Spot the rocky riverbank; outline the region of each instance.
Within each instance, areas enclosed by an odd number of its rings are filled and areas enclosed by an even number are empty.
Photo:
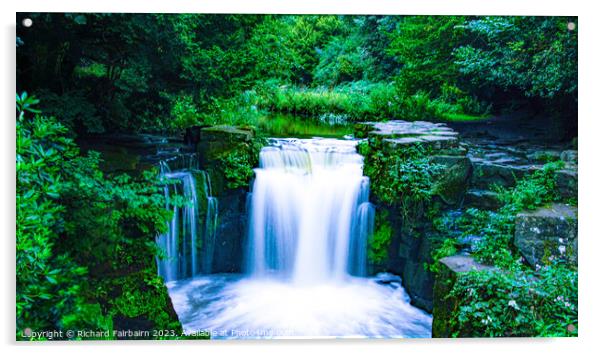
[[[542,169],[546,161],[564,161],[564,167],[553,172],[558,192],[566,200],[577,199],[577,153],[572,144],[548,143],[536,140],[531,144],[522,137],[511,138],[507,133],[500,138],[490,134],[475,134],[474,128],[465,137],[442,123],[390,121],[385,123],[364,123],[356,126],[356,136],[366,138],[369,147],[385,155],[403,155],[403,151],[419,145],[432,162],[442,166],[443,171],[439,173],[433,188],[433,200],[439,213],[462,215],[463,210],[469,208],[494,211],[502,207],[497,188],[512,188],[522,178]],[[412,298],[414,304],[434,313],[435,324],[447,312],[444,308],[449,306],[448,301],[441,301],[456,272],[472,269],[471,263],[477,269],[490,269],[477,263],[470,255],[470,251],[480,239],[478,235],[470,237],[455,235],[452,229],[445,235],[434,230],[428,210],[411,220],[413,227],[407,228],[408,221],[398,216],[403,213],[396,201],[385,203],[374,198],[378,209],[385,212],[392,231],[386,261],[373,265],[373,271],[386,270],[402,276],[404,286]],[[576,207],[558,203],[541,207],[537,210],[520,213],[516,216],[516,227],[514,242],[517,249],[533,267],[544,257],[559,257],[575,264],[577,246]],[[433,253],[445,239],[456,236],[465,255],[440,261],[444,269],[437,279],[426,265],[433,263]],[[379,163],[374,159],[367,158],[366,170],[371,168],[370,163]],[[434,330],[435,336],[445,336],[443,332]]]

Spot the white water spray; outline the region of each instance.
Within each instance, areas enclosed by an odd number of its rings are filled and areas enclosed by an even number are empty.
[[[185,331],[191,333],[205,332],[216,338],[381,337],[429,337],[431,333],[431,316],[411,305],[398,277],[390,276],[366,277],[367,240],[373,232],[374,208],[369,202],[369,179],[363,175],[363,158],[356,151],[357,142],[331,139],[273,139],[272,145],[262,149],[253,187],[248,199],[249,217],[247,248],[247,275],[208,275],[168,283],[171,298]]]
[[[166,202],[166,208],[172,211],[173,215],[166,233],[157,237],[157,243],[164,253],[165,257],[157,260],[158,272],[166,281],[170,281],[210,273],[216,236],[218,206],[217,199],[211,195],[210,181],[208,173],[196,169],[196,164],[189,164],[186,168],[178,170],[172,172],[167,161],[160,161],[161,177],[178,183],[166,185],[164,191]],[[199,207],[199,197],[197,193],[197,182],[200,178],[204,184],[203,189],[206,202],[205,209],[205,218],[202,222]],[[171,205],[170,200],[178,196],[182,197],[184,205]]]
[[[365,275],[367,233],[371,232],[373,221],[372,205],[368,202],[369,188],[368,178],[363,175],[363,157],[356,152],[356,141],[328,139],[274,139],[271,145],[260,152],[260,166],[255,170],[256,176],[252,191],[247,264],[249,272],[254,276],[278,275],[290,278],[297,283],[316,283],[343,279],[348,274]]]

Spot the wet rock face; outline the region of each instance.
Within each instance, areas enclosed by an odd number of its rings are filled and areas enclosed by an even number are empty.
[[[479,263],[475,261],[473,257],[466,255],[456,255],[443,258],[438,262],[444,265],[447,269],[455,274],[460,273],[468,272],[474,270],[480,271],[481,270],[492,270],[494,267],[484,265]]]
[[[429,312],[433,310],[433,291],[434,278],[433,273],[425,269],[425,265],[432,262],[433,236],[420,228],[410,234],[402,230],[401,220],[398,217],[392,224],[394,231],[391,242],[391,248],[395,251],[390,253],[389,258],[385,267],[378,270],[389,272],[400,275],[404,287],[410,296],[413,305]]]
[[[212,192],[218,199],[218,224],[216,232],[216,240],[212,268],[212,272],[241,272],[247,219],[246,212],[246,202],[247,188],[228,188],[225,168],[222,162],[230,153],[253,154],[251,146],[254,136],[253,130],[227,126],[211,126],[200,129],[198,143],[196,147],[202,169],[206,171],[210,177]]]
[[[494,185],[498,185],[504,187],[511,187],[515,185],[517,180],[537,170],[537,167],[530,165],[517,165],[506,163],[497,163],[489,161],[473,161],[474,172],[472,176],[472,185],[478,188],[487,189]]]
[[[224,126],[214,126],[201,129],[199,135],[199,145],[198,150],[200,154],[201,163],[208,163],[235,148],[242,148],[251,143],[255,133],[251,130],[228,126],[222,125]]]
[[[371,148],[379,150],[386,155],[403,154],[404,150],[418,146],[423,147],[431,163],[443,166],[433,186],[434,198],[446,207],[460,207],[469,183],[472,172],[471,160],[466,156],[467,150],[460,142],[457,132],[442,123],[393,121],[386,122],[372,122],[356,124],[355,137],[366,138]],[[433,236],[429,232],[430,221],[425,216],[413,221],[414,231],[405,230],[404,223],[392,216],[400,214],[399,210],[389,210],[390,222],[394,230],[392,235],[390,256],[387,262],[387,270],[401,275],[403,286],[409,294],[414,305],[430,312],[433,308],[433,290],[434,278],[432,273],[425,268],[424,264],[432,262]]]
[[[577,157],[577,150],[564,150],[562,145],[545,146],[513,141],[507,142],[489,138],[466,138],[461,142],[468,150],[468,155],[473,165],[474,171],[471,182],[471,188],[482,190],[491,190],[491,186],[495,184],[504,187],[512,187],[516,185],[516,181],[542,168],[544,164],[548,162],[561,160],[565,162],[565,169],[572,175],[567,178],[576,177]],[[562,177],[567,189],[571,188],[566,176]],[[566,193],[572,193],[568,189]]]
[[[578,192],[578,173],[576,168],[567,168],[556,171],[555,179],[558,191],[561,196],[565,198],[577,198]]]
[[[561,204],[553,204],[551,206],[528,212],[524,212],[517,215],[516,220],[516,227],[514,243],[528,263],[534,267],[548,263],[555,259],[561,259],[573,264],[577,265],[577,250],[578,246],[577,225],[577,208]]]
[[[560,155],[560,159],[565,162],[568,166],[577,166],[578,162],[578,154],[577,150],[564,150]]]
[[[239,273],[243,271],[244,253],[245,242],[247,230],[246,199],[246,192],[243,191],[239,193],[232,193],[219,199],[219,214],[218,218],[219,220],[212,266],[212,273]]]

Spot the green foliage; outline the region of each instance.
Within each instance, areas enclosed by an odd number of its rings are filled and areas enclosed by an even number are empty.
[[[519,181],[514,189],[508,189],[496,188],[501,202],[505,204],[503,211],[509,213],[516,212],[527,209],[533,209],[544,204],[560,200],[560,197],[556,189],[555,172],[565,166],[563,161],[548,162],[540,169],[536,171],[528,178],[523,179]]]
[[[345,82],[360,81],[358,80],[367,79],[366,74],[374,64],[373,59],[364,47],[363,38],[357,35],[351,35],[349,36],[333,38],[320,53],[319,62],[315,68],[314,77],[314,82],[320,85],[333,86]]]
[[[251,150],[243,149],[233,149],[224,153],[219,160],[220,170],[223,171],[226,183],[226,187],[230,189],[243,188],[248,188],[251,180],[254,175],[253,169],[258,163],[259,152],[265,144],[264,138],[259,137],[255,137],[251,143]]]
[[[156,272],[154,257],[157,253],[154,237],[164,231],[171,214],[166,210],[161,186],[157,183],[156,172],[147,172],[137,179],[124,175],[107,178],[99,169],[99,153],[91,152],[84,157],[68,135],[68,130],[53,118],[39,115],[34,106],[37,100],[24,94],[17,97],[17,245],[16,260],[17,282],[17,337],[25,327],[37,330],[72,329],[110,330],[119,317],[127,317],[133,307],[139,307],[137,316],[143,316],[152,327],[178,329],[179,325],[166,311],[168,304],[166,290]],[[147,307],[148,302],[133,302],[125,313],[118,303],[120,294],[128,292],[153,298],[156,306],[152,310]],[[127,291],[125,278],[138,282],[136,286]]]
[[[465,236],[474,235],[481,237],[474,247],[474,256],[481,262],[494,265],[503,268],[516,268],[519,264],[518,258],[513,251],[514,247],[512,243],[514,231],[514,214],[510,214],[501,212],[484,211],[476,209],[467,209],[465,213],[458,221],[459,228]]]
[[[470,77],[472,81],[480,86],[497,86],[504,89],[517,88],[527,96],[550,98],[562,95],[577,95],[577,30],[568,31],[567,22],[572,21],[577,25],[577,20],[564,17],[485,17],[469,21],[463,26],[471,36],[479,38],[470,44],[456,49],[453,54],[461,73]]]
[[[271,137],[288,137],[292,136],[299,137],[333,137],[340,138],[353,133],[353,126],[343,123],[346,117],[340,115],[328,114],[320,116],[318,120],[310,121],[301,117],[288,114],[280,114],[276,113],[263,115],[258,118],[257,127],[259,131]]]
[[[174,99],[172,103],[171,111],[171,115],[172,119],[170,123],[171,126],[176,129],[184,129],[188,127],[200,124],[199,116],[199,112],[193,100],[192,96],[188,95],[179,96]]]
[[[478,261],[495,266],[495,270],[475,271],[459,274],[452,290],[448,296],[458,301],[449,324],[453,336],[577,336],[577,269],[562,263],[548,264],[534,271],[522,263],[519,253],[514,250],[513,242],[515,215],[524,209],[533,209],[553,201],[560,201],[556,188],[554,172],[563,167],[563,162],[549,162],[541,169],[518,181],[515,187],[507,189],[497,188],[501,200],[504,204],[497,212],[474,209],[465,210],[462,216],[454,221],[452,225],[441,221],[440,229],[458,229],[464,237],[471,235],[480,237],[473,250],[473,255]],[[435,264],[429,265],[430,270],[438,270],[438,259],[456,252],[452,247],[455,239],[449,238],[434,253]]]
[[[433,273],[437,273],[441,271],[442,266],[439,261],[446,257],[455,255],[458,251],[458,241],[454,238],[448,238],[443,240],[443,243],[437,248],[435,250],[432,255],[433,261],[431,264],[425,264],[425,268]]]
[[[201,115],[203,122],[209,124],[224,124],[234,126],[247,126],[249,125],[256,126],[260,118],[264,113],[258,109],[258,104],[259,98],[254,90],[247,90],[234,97],[222,99],[213,99],[206,112]]]
[[[283,24],[281,20],[274,16],[270,16],[264,21],[256,27],[249,41],[248,50],[249,55],[255,63],[251,75],[255,78],[269,78],[286,82],[297,80],[297,75],[303,68],[302,58],[299,52],[291,47],[291,43],[295,42],[295,32],[292,26]]]
[[[49,91],[42,90],[38,93],[42,100],[42,104],[41,109],[48,115],[61,118],[61,123],[70,128],[74,128],[78,126],[84,126],[88,132],[99,133],[104,132],[104,128],[96,115],[96,110],[93,104],[88,101],[82,91],[77,91],[69,92],[59,95]]]
[[[273,112],[281,112],[304,116],[315,119],[327,114],[341,115],[348,121],[368,121],[396,119],[411,121],[428,119],[448,121],[465,120],[478,120],[486,117],[480,112],[487,112],[488,108],[483,108],[480,103],[465,97],[457,100],[458,103],[449,103],[443,98],[432,99],[428,93],[421,91],[411,95],[398,92],[394,84],[378,83],[372,83],[365,81],[344,83],[332,89],[322,86],[311,88],[303,88],[291,86],[264,86],[259,94],[258,101],[259,106]],[[464,113],[473,111],[477,112],[472,115]]]
[[[34,107],[38,100],[24,93],[17,96],[17,109],[18,115],[16,128],[17,134],[16,164],[17,178],[16,205],[16,272],[17,276],[16,295],[17,317],[17,337],[23,328],[48,329],[64,329],[73,324],[80,324],[92,329],[101,326],[104,321],[102,314],[95,307],[88,306],[81,293],[81,289],[87,269],[73,261],[66,252],[57,251],[63,219],[67,211],[60,203],[60,197],[66,187],[64,165],[64,161],[76,158],[77,150],[72,141],[65,137],[67,130],[53,119],[38,115],[39,111]],[[36,113],[32,118],[28,113]]]
[[[520,267],[519,257],[515,254],[513,245],[514,225],[515,216],[518,212],[529,209],[533,209],[551,202],[561,200],[556,190],[555,171],[563,167],[562,161],[546,163],[541,169],[518,181],[515,187],[506,189],[499,187],[495,187],[503,206],[497,211],[490,211],[475,209],[468,209],[464,211],[462,216],[454,221],[453,225],[447,225],[447,227],[457,229],[465,236],[476,236],[481,237],[480,241],[475,244],[474,255],[479,261],[505,269]]]
[[[277,86],[273,85],[264,87],[260,94],[259,106],[270,111],[289,113],[293,114],[306,116],[316,119],[321,115],[326,114],[340,114],[345,116],[346,120],[355,119],[363,116],[367,114],[369,101],[366,96],[366,91],[362,88],[346,86],[337,88],[337,90],[330,90],[324,87],[319,87],[311,89],[287,86]]]
[[[399,63],[403,65],[397,77],[397,84],[401,93],[413,94],[421,91],[438,96],[444,86],[456,82],[458,75],[454,62],[450,60],[454,48],[465,40],[463,32],[458,26],[465,22],[465,17],[453,16],[407,16],[400,21],[391,35],[392,39],[388,51]]]
[[[511,271],[473,271],[460,275],[449,296],[459,300],[458,306],[454,309],[449,326],[453,336],[473,336],[477,334],[484,337],[513,336],[524,337],[541,336],[545,337],[564,336],[578,336],[578,280],[576,270],[559,264],[545,267],[536,272],[526,269]]]
[[[402,65],[396,80],[396,87],[399,95],[404,97],[406,110],[413,119],[436,118],[444,120],[462,115],[480,116],[487,113],[490,108],[478,100],[472,88],[465,85],[457,66],[451,58],[455,48],[460,47],[468,40],[466,33],[462,29],[461,25],[465,23],[466,18],[461,16],[409,16],[403,18],[397,25],[395,30],[391,35],[391,43],[387,51]]]
[[[23,14],[36,22],[36,33],[18,27],[17,73],[19,85],[29,88],[43,98],[45,111],[58,117],[77,133],[112,131],[154,131],[177,130],[192,124],[256,123],[258,105],[272,111],[293,113],[313,117],[327,114],[344,115],[350,120],[404,119],[471,120],[486,116],[493,111],[516,108],[522,102],[537,108],[543,98],[551,111],[575,117],[577,88],[577,30],[567,30],[567,22],[577,19],[562,17],[519,17],[283,15],[127,14]],[[249,100],[239,97],[257,91],[260,100]],[[265,86],[272,87],[266,96],[260,92]]]
[[[394,206],[399,210],[406,226],[411,227],[411,222],[416,219],[416,215],[422,215],[431,203],[436,175],[441,172],[443,167],[439,164],[433,163],[429,158],[425,147],[418,145],[398,151],[394,154],[385,153],[382,149],[371,148],[367,142],[361,142],[358,150],[365,158],[365,175],[369,177],[371,182],[371,191],[377,200],[388,206]]]
[[[226,179],[227,188],[234,189],[248,186],[250,181],[254,174],[253,171],[253,165],[250,158],[247,153],[239,150],[232,150],[220,159],[223,166],[224,175]]]
[[[393,234],[393,230],[388,220],[388,211],[382,210],[377,213],[375,223],[375,231],[369,240],[368,249],[368,258],[371,263],[377,264],[381,264],[388,258],[389,248]]]

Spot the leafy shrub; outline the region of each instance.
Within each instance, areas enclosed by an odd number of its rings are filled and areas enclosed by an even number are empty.
[[[255,137],[251,143],[251,147],[250,152],[244,149],[234,149],[225,153],[220,159],[221,168],[224,172],[224,176],[226,181],[226,187],[230,189],[243,188],[247,188],[254,175],[253,169],[258,163],[259,152],[265,144],[264,138],[259,137]]]
[[[417,120],[449,120],[450,115],[459,115],[467,112],[486,111],[475,99],[463,95],[453,103],[441,97],[434,99],[425,91],[420,90],[415,93],[410,94],[391,83],[373,83],[366,81],[357,81],[342,84],[333,88],[321,86],[310,88],[305,88],[290,86],[267,85],[258,90],[259,95],[258,106],[270,111],[290,113],[314,118],[326,114],[343,114],[349,117],[351,121],[355,121],[399,119],[412,121]],[[478,119],[479,116],[467,116],[464,120]]]
[[[443,243],[437,248],[435,250],[432,255],[433,263],[429,264],[425,264],[425,269],[426,269],[434,273],[438,273],[441,269],[442,264],[438,261],[446,257],[454,255],[458,252],[458,241],[454,238],[448,238],[443,240]]]
[[[201,114],[201,121],[207,124],[223,124],[235,126],[244,125],[257,125],[260,116],[262,116],[262,112],[258,108],[258,98],[255,90],[247,90],[234,97],[219,99],[212,99],[210,104],[207,108],[207,112]]]
[[[346,37],[336,37],[327,44],[320,54],[318,63],[314,70],[314,82],[320,85],[332,86],[346,82],[365,79],[365,74],[373,64],[373,59],[365,48],[363,47],[362,38],[358,36],[350,36]]]
[[[452,320],[449,324],[452,336],[518,336],[522,337],[539,336],[577,336],[578,293],[577,272],[561,264],[547,266],[536,272],[526,269],[510,271],[474,271],[461,274],[449,295],[460,302],[451,316]]]
[[[359,147],[359,151],[365,158],[365,175],[369,177],[371,182],[371,191],[378,200],[388,206],[394,206],[400,210],[402,218],[409,223],[424,211],[430,203],[433,195],[433,187],[436,175],[442,171],[442,165],[431,162],[424,147],[418,146],[407,148],[393,154],[386,153],[381,149],[373,149],[364,140]]]
[[[192,96],[188,95],[181,96],[174,97],[172,104],[171,109],[171,127],[175,129],[183,129],[195,125],[199,125],[200,121],[199,116],[199,112],[195,104]]]
[[[49,116],[60,117],[61,123],[71,129],[80,126],[85,127],[88,132],[95,133],[101,133],[105,131],[105,127],[102,123],[97,114],[95,106],[87,99],[82,91],[76,91],[66,92],[60,95],[47,90],[43,90],[37,93],[43,103],[40,108]]]
[[[548,162],[540,169],[536,171],[529,177],[518,181],[516,187],[512,189],[508,189],[496,188],[501,202],[505,204],[504,209],[505,212],[516,212],[527,209],[531,209],[553,201],[558,201],[560,197],[557,192],[556,187],[555,172],[565,166],[563,161]]]
[[[369,241],[368,250],[368,257],[369,261],[376,264],[380,264],[388,258],[388,252],[393,233],[392,227],[388,221],[388,212],[384,210],[380,210],[376,215],[375,223],[376,227],[374,232]]]
[[[119,295],[126,291],[124,279],[135,279],[137,288],[135,294],[144,294],[154,298],[157,306],[150,311],[140,299],[131,299],[130,309],[140,306],[139,313],[153,327],[163,329],[180,329],[180,324],[169,315],[167,292],[156,272],[155,256],[157,252],[155,237],[165,231],[171,213],[165,209],[165,201],[156,171],[147,171],[139,178],[134,179],[126,175],[107,177],[99,170],[100,154],[91,152],[86,156],[80,155],[77,146],[67,136],[68,130],[54,119],[41,116],[34,106],[38,101],[22,93],[17,99],[17,243],[16,261],[17,281],[17,339],[24,328],[39,330],[72,329],[110,330],[118,319],[127,316],[118,305]]]
[[[464,236],[471,235],[480,237],[473,250],[473,256],[480,262],[495,266],[495,270],[476,271],[460,274],[452,290],[448,296],[458,301],[450,320],[449,324],[452,336],[577,336],[577,269],[562,263],[552,263],[534,271],[523,263],[519,253],[515,250],[513,242],[515,215],[522,210],[535,208],[560,199],[556,191],[554,172],[563,166],[563,162],[549,162],[541,169],[518,181],[515,187],[506,189],[497,187],[501,201],[505,204],[496,212],[473,209],[467,209],[460,218],[456,219],[452,227],[459,229]],[[454,239],[450,238],[434,252],[435,263],[429,266],[431,270],[438,270],[438,259],[451,254]]]
[[[519,267],[520,263],[514,251],[513,241],[515,216],[519,211],[536,208],[550,202],[561,200],[556,190],[555,171],[561,168],[564,164],[560,161],[545,164],[541,169],[518,181],[515,187],[507,188],[495,187],[498,193],[498,197],[504,205],[497,211],[488,211],[471,208],[464,211],[463,215],[455,221],[454,226],[465,236],[477,236],[481,238],[474,246],[474,255],[479,261],[506,269]]]
[[[222,163],[224,166],[224,176],[225,176],[228,188],[234,189],[248,186],[250,180],[253,176],[253,165],[250,163],[249,158],[245,152],[238,150],[234,150],[223,156]]]
[[[77,157],[77,149],[71,140],[66,137],[67,129],[52,118],[39,116],[39,111],[34,108],[38,100],[24,93],[17,96],[17,116],[16,133],[17,138],[16,159],[17,183],[16,188],[16,318],[17,339],[24,328],[33,328],[37,330],[54,329],[63,329],[74,324],[83,324],[90,329],[102,327],[104,320],[98,308],[88,306],[81,290],[87,271],[86,267],[76,264],[66,252],[57,252],[57,245],[61,240],[63,218],[67,211],[59,201],[66,187],[64,163]]]
[[[577,89],[576,73],[577,69],[577,31],[567,31],[566,26],[570,19],[558,17],[484,17],[469,21],[461,27],[469,34],[483,37],[483,40],[453,49],[454,61],[460,72],[470,78],[472,82],[483,87],[487,85],[502,87],[506,90],[517,88],[526,96],[550,98],[566,95],[573,95]]]

